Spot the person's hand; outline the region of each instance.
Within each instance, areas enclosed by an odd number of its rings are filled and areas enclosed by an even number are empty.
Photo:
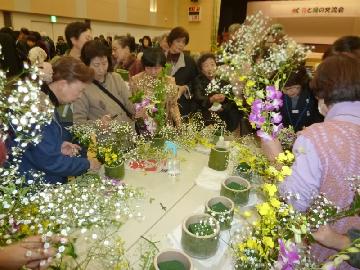
[[[72,157],[77,155],[81,149],[81,147],[79,145],[70,143],[66,141],[62,143],[61,149],[61,153],[64,155]]]
[[[330,248],[340,250],[342,250],[350,246],[351,242],[349,238],[345,235],[340,234],[335,231],[328,225],[322,225],[316,232],[312,233],[313,238],[318,242],[323,245]]]
[[[183,86],[178,86],[178,94],[177,98],[179,99],[187,90],[188,89],[186,85],[181,85]]]
[[[25,239],[19,242],[3,247],[0,251],[0,270],[17,270],[24,266],[31,269],[47,269],[51,261],[51,257],[56,254],[56,250],[53,248],[44,249],[44,244],[42,240],[41,236],[33,236]]]
[[[99,171],[101,167],[101,163],[96,159],[92,158],[89,158],[88,160],[90,164],[89,170],[94,171]]]
[[[225,100],[225,96],[222,94],[216,94],[212,95],[209,99],[210,103],[212,103],[216,102],[221,103]]]
[[[109,126],[109,125],[112,120],[111,115],[103,115],[105,116],[101,117],[101,120],[100,118],[103,127],[105,128]]]
[[[261,148],[265,156],[272,162],[274,162],[276,157],[283,151],[280,141],[278,139],[268,140],[261,138]]]

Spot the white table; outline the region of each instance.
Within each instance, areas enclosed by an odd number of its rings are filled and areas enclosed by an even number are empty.
[[[146,199],[140,203],[141,208],[144,215],[142,218],[136,218],[128,220],[120,229],[119,234],[125,242],[125,246],[131,265],[134,269],[140,269],[138,266],[140,256],[139,252],[140,246],[144,244],[143,236],[155,242],[159,242],[157,245],[160,250],[171,248],[173,247],[168,237],[183,221],[188,216],[198,212],[202,212],[206,201],[215,196],[219,196],[219,191],[210,190],[200,187],[195,184],[195,180],[205,166],[207,166],[209,156],[205,154],[194,151],[190,152],[180,151],[178,157],[181,161],[181,174],[175,178],[170,176],[163,172],[150,172],[146,173],[132,170],[126,170],[124,182],[128,184],[137,187],[143,187],[146,193]],[[232,269],[230,254],[225,254],[220,265],[216,270],[224,269],[228,270]],[[214,269],[198,264],[193,260],[196,270]],[[153,198],[151,204],[149,198]]]

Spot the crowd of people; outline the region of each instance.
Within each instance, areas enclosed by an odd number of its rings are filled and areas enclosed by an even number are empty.
[[[0,61],[1,68],[6,70],[9,78],[22,73],[24,61],[45,69],[51,62],[51,80],[45,81],[41,89],[50,99],[56,109],[54,118],[50,124],[44,127],[42,141],[35,146],[28,147],[24,153],[19,171],[28,179],[32,179],[28,171],[35,170],[44,172],[47,183],[66,183],[67,177],[80,175],[89,170],[99,170],[101,165],[96,159],[87,157],[85,152],[79,157],[81,150],[79,145],[71,143],[71,137],[65,127],[77,123],[100,120],[105,124],[112,120],[125,121],[134,125],[136,118],[143,117],[136,113],[134,105],[128,98],[137,90],[139,82],[149,77],[155,78],[167,63],[171,66],[167,79],[176,94],[166,97],[167,120],[176,127],[191,114],[201,111],[206,123],[211,124],[210,114],[215,103],[221,104],[221,109],[214,111],[226,124],[227,129],[232,132],[237,131],[244,115],[239,111],[235,103],[220,93],[207,94],[205,90],[215,75],[218,64],[215,54],[206,51],[196,59],[185,50],[190,38],[188,31],[182,27],[175,27],[169,32],[154,40],[145,35],[137,45],[134,37],[129,34],[106,38],[102,35],[93,38],[90,26],[82,22],[75,22],[67,25],[64,37],[60,36],[56,44],[47,36],[24,28],[17,32],[5,27],[0,30],[0,41],[3,57]],[[359,61],[360,37],[343,37],[335,42],[318,68],[315,77],[311,79],[304,65],[293,71],[284,88],[282,115],[284,126],[293,126],[296,132],[300,132],[294,147],[303,149],[297,153],[292,175],[286,179],[281,187],[283,193],[290,191],[301,195],[300,200],[291,202],[298,210],[303,211],[308,208],[311,195],[315,192],[325,192],[331,197],[332,201],[340,207],[346,207],[353,195],[351,191],[342,189],[342,181],[349,172],[359,175],[360,147],[360,65]],[[342,249],[341,242],[332,239],[349,239],[344,236],[352,227],[360,228],[360,220],[355,217],[319,231],[313,235],[322,245],[313,246],[319,258],[329,256],[333,249]],[[20,254],[26,245],[25,241],[0,250],[0,264],[6,265],[7,269],[18,269],[17,264],[6,260],[19,260],[19,264],[38,270],[40,261],[52,256],[51,253],[26,258],[6,256],[10,252]],[[264,150],[271,161],[282,151],[280,143],[275,140],[264,143]],[[1,143],[0,164],[4,162],[6,148]],[[16,143],[15,137],[11,137],[7,142],[8,149]],[[118,71],[128,71],[128,77],[122,77]],[[150,93],[154,90],[149,86],[144,92]]]

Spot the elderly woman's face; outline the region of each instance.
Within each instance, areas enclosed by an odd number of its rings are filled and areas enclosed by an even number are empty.
[[[114,42],[112,46],[112,54],[118,64],[122,62],[125,62],[131,53],[129,47],[125,46],[126,47],[122,47],[118,42]]]
[[[171,44],[170,49],[171,50],[173,54],[175,54],[183,52],[184,49],[186,45],[186,38],[184,37],[180,38],[178,38],[174,40]]]
[[[105,56],[101,56],[103,57],[93,57],[95,58],[91,59],[90,64],[89,66],[94,70],[95,74],[95,79],[99,81],[103,81],[105,76],[107,72],[109,63],[108,62],[108,58]]]
[[[202,72],[207,78],[212,79],[215,74],[216,68],[216,63],[213,58],[209,58],[203,62],[201,66],[201,70]]]

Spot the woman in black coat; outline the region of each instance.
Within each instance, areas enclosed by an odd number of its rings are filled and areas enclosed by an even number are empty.
[[[167,53],[167,63],[171,64],[171,73],[170,75],[174,77],[178,88],[178,101],[180,112],[182,116],[187,116],[191,113],[196,112],[198,109],[196,102],[192,99],[193,93],[191,86],[191,81],[197,76],[198,72],[196,64],[192,57],[189,55],[184,53],[185,46],[189,43],[189,34],[183,27],[177,27],[172,29],[167,39],[169,45],[169,49]]]
[[[301,66],[300,68],[292,73],[289,78],[285,85],[284,91],[283,102],[283,106],[281,109],[281,113],[283,118],[282,122],[285,127],[292,126],[296,132],[301,130],[305,127],[312,125],[313,123],[322,122],[324,117],[319,113],[318,108],[318,102],[310,89],[309,84],[309,78],[306,71],[305,67]]]
[[[193,81],[192,85],[192,89],[194,94],[194,98],[200,108],[206,124],[212,124],[211,115],[211,111],[217,114],[226,124],[227,130],[232,132],[238,127],[241,115],[235,103],[227,98],[223,95],[215,92],[208,95],[206,93],[206,89],[208,85],[211,81],[215,74],[216,69],[216,65],[215,56],[210,53],[208,53],[201,55],[198,61],[198,66],[200,73]]]

